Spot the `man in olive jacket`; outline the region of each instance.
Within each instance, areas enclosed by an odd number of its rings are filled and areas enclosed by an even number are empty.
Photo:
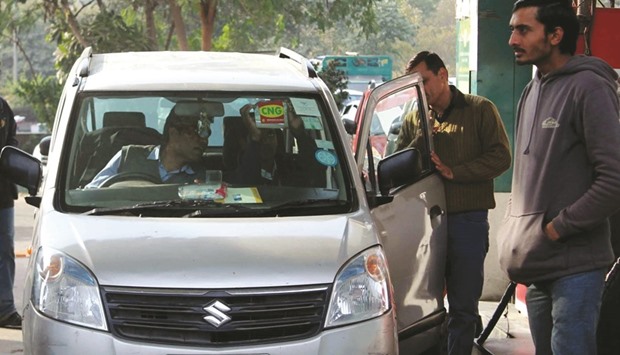
[[[462,93],[448,82],[448,73],[443,61],[436,53],[422,51],[410,60],[405,73],[417,72],[421,75],[428,104],[431,109],[434,149],[431,153],[432,162],[444,181],[447,208],[448,248],[446,271],[446,283],[449,308],[448,317],[448,354],[470,355],[479,322],[478,306],[484,282],[484,262],[489,246],[489,234],[488,211],[496,206],[494,196],[494,179],[510,167],[511,156],[508,138],[497,108],[490,100],[480,96]],[[416,146],[420,125],[416,125],[417,115],[409,115],[404,121],[397,142],[397,150]]]

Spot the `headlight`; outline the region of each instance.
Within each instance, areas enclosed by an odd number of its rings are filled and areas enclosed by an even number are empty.
[[[377,246],[363,252],[351,260],[338,274],[334,284],[325,325],[327,327],[333,327],[361,321],[382,315],[390,308],[389,281],[387,267],[382,249]]]
[[[40,248],[36,257],[33,279],[32,296],[32,302],[38,311],[54,319],[101,330],[107,330],[102,303],[97,282],[91,273],[82,265],[75,260],[61,252],[48,248]]]

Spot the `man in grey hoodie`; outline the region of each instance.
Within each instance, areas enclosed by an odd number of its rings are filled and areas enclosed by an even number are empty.
[[[512,193],[502,228],[499,232],[500,264],[511,280],[528,285],[526,300],[530,327],[537,354],[596,354],[596,331],[605,274],[613,260],[608,217],[620,208],[620,129],[618,97],[616,93],[618,74],[608,65],[598,58],[575,55],[579,24],[569,0],[519,0],[514,5],[510,25],[511,34],[509,42],[518,65],[533,64],[537,69],[534,77],[524,90],[520,99],[517,112]]]

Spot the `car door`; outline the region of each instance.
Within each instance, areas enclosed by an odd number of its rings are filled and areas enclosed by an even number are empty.
[[[432,132],[421,77],[417,74],[411,74],[382,84],[363,97],[356,120],[356,132],[353,148],[360,177],[363,179],[373,218],[380,234],[380,238],[387,255],[396,306],[399,339],[403,341],[431,328],[438,329],[445,318],[444,298],[444,275],[447,244],[446,210],[444,189],[440,175],[436,173],[430,159],[432,148]],[[379,123],[386,133],[390,131],[389,127],[393,122],[405,124],[409,121],[417,134],[410,147],[418,152],[419,160],[416,171],[405,171],[409,176],[406,183],[393,185],[387,193],[378,187],[377,167],[392,157],[386,156],[385,143],[371,133]]]

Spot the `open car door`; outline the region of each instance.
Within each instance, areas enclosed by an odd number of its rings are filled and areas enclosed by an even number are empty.
[[[446,315],[444,304],[444,276],[447,247],[444,186],[440,175],[436,173],[429,154],[433,150],[432,131],[421,77],[417,74],[410,74],[380,85],[362,98],[357,112],[353,148],[360,177],[364,180],[364,184],[375,222],[379,230],[383,246],[387,255],[394,292],[401,353],[414,354],[439,341],[441,327]],[[387,135],[397,136],[391,126],[398,127],[405,122],[416,132],[416,137],[406,148],[396,152],[390,152]]]

